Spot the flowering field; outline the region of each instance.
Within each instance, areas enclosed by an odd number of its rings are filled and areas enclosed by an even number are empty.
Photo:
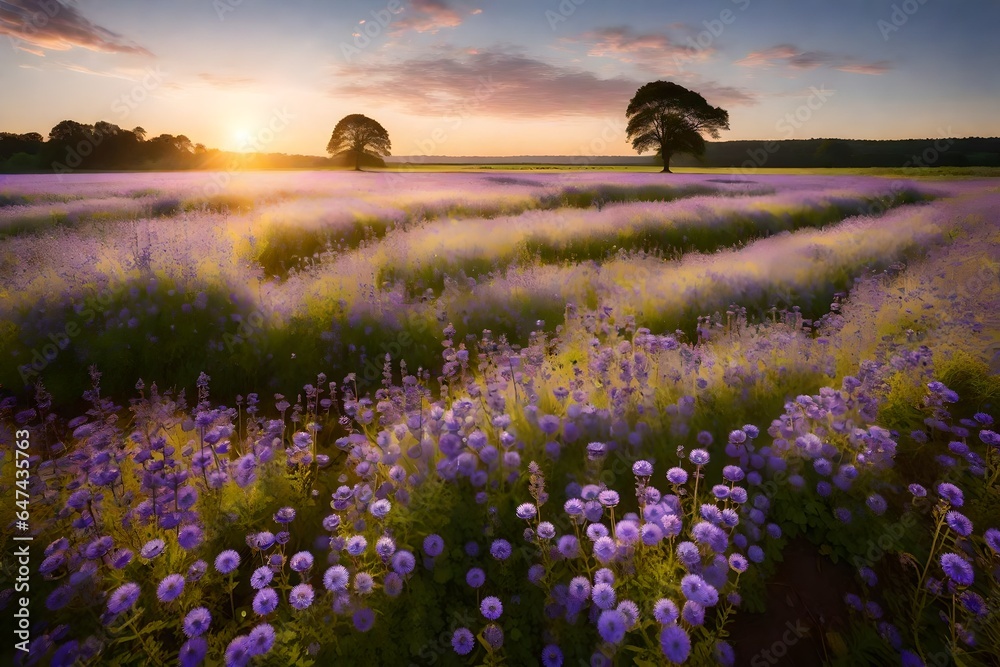
[[[91,665],[774,665],[996,665],[1000,649],[1000,224],[1000,188],[995,180],[899,181],[868,177],[522,173],[186,173],[0,177],[0,480],[1,610],[30,609],[21,647],[4,646],[16,664]],[[28,575],[8,556],[30,546]]]

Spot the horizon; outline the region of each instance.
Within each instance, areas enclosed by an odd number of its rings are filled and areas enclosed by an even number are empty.
[[[199,6],[165,7],[149,1],[63,4],[47,0],[11,0],[0,5],[0,30],[12,47],[0,50],[0,63],[9,97],[19,101],[0,110],[0,127],[6,131],[43,133],[65,118],[89,124],[103,119],[127,128],[142,126],[151,134],[180,134],[218,150],[321,156],[336,120],[350,113],[365,113],[385,126],[400,157],[636,156],[625,139],[625,108],[638,87],[651,80],[673,80],[730,112],[730,128],[719,141],[754,141],[846,137],[850,140],[892,140],[998,136],[994,112],[1000,89],[989,64],[1000,59],[1000,46],[991,40],[990,27],[1000,21],[1000,5],[970,1],[961,7],[925,2],[859,1],[787,7],[770,0],[729,0],[670,7],[643,1],[621,7],[597,0],[561,0],[537,5],[518,0],[495,6],[484,0],[353,1],[332,9],[295,0],[277,12],[258,0],[219,0]],[[954,99],[962,99],[962,116],[954,114]]]

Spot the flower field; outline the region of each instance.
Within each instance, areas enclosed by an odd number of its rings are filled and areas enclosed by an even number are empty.
[[[524,171],[485,173],[368,173],[302,172],[27,175],[0,177],[0,541],[0,610],[29,609],[23,651],[7,643],[0,653],[19,665],[690,665],[1000,665],[1000,282],[1000,187],[995,180],[893,180],[876,177],[676,174]],[[27,548],[28,576],[10,555]]]

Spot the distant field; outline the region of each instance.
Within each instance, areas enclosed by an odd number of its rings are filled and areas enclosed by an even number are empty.
[[[993,419],[1000,416],[1000,198],[996,170],[698,170],[665,175],[649,169],[428,165],[385,171],[178,172],[10,176],[0,186],[0,497],[29,485],[36,561],[30,609],[43,623],[36,655],[88,656],[86,664],[182,664],[247,664],[250,641],[275,642],[265,664],[408,664],[408,656],[455,666],[477,641],[488,665],[603,664],[627,631],[630,643],[614,664],[658,665],[682,634],[693,665],[729,664],[772,649],[802,613],[822,618],[823,634],[796,638],[797,664],[898,665],[898,647],[986,667],[1000,654],[996,617],[1000,442]],[[29,480],[14,479],[14,433],[30,432]],[[16,526],[9,502],[2,511],[2,545]],[[3,573],[0,603],[12,595]]]
[[[679,174],[737,174],[749,177],[756,175],[801,175],[886,176],[925,179],[956,178],[989,178],[1000,177],[1000,167],[926,167],[886,168],[882,167],[858,168],[760,168],[750,172],[737,168],[717,168],[671,167],[672,172]],[[661,173],[661,168],[653,166],[626,166],[554,164],[504,164],[500,165],[486,164],[429,164],[408,163],[389,166],[385,171],[442,171],[446,172],[483,171],[597,171],[646,173]]]

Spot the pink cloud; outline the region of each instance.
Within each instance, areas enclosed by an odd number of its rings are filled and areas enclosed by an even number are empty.
[[[875,75],[882,74],[890,70],[892,65],[887,61],[863,62],[851,56],[819,51],[805,51],[791,44],[780,44],[768,48],[752,52],[734,64],[746,67],[769,68],[777,64],[791,68],[805,70],[826,67],[847,72]]]
[[[76,7],[58,2],[45,2],[41,0],[5,0],[0,6],[0,33],[25,43],[30,46],[18,46],[21,50],[39,55],[41,50],[64,51],[77,47],[99,52],[133,54],[152,56],[149,51],[118,34],[93,23],[80,14]]]
[[[449,49],[433,55],[400,60],[370,60],[353,65],[338,65],[333,68],[338,81],[332,93],[339,97],[355,96],[376,104],[391,105],[417,115],[448,116],[472,112],[482,115],[502,117],[551,117],[584,115],[623,114],[628,102],[644,82],[624,75],[604,78],[584,69],[553,64],[519,53],[495,49],[465,50]],[[695,88],[714,104],[749,104],[755,100],[751,94],[733,87],[702,82]]]
[[[463,18],[458,12],[442,0],[412,0],[400,14],[401,18],[395,20],[392,24],[390,30],[393,34],[409,31],[435,33],[444,28],[453,28],[462,24]]]

